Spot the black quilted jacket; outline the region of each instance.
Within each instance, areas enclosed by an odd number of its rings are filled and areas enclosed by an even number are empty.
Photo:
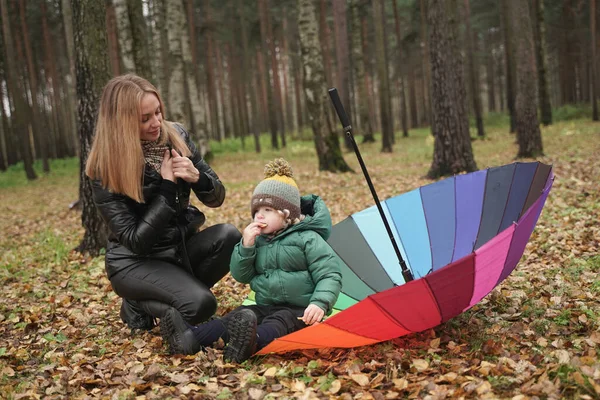
[[[188,202],[192,190],[201,202],[208,207],[218,207],[223,203],[225,196],[225,189],[217,175],[202,158],[185,130],[178,128],[191,151],[190,158],[201,174],[198,183],[191,184],[179,179],[177,183],[165,180],[149,165],[145,166],[143,188],[145,203],[139,203],[125,195],[112,193],[101,185],[99,179],[93,182],[94,201],[100,213],[107,224],[110,232],[106,254],[106,269],[109,279],[114,275],[145,258],[159,259],[186,267],[190,264],[185,258],[182,236],[190,237],[205,221],[204,214]]]

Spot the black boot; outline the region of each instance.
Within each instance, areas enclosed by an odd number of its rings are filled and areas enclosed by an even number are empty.
[[[125,299],[123,299],[120,311],[120,317],[123,322],[127,324],[127,325],[132,331],[136,330],[144,330],[148,331],[152,329],[155,325],[154,320],[151,316],[143,312],[139,307],[136,301]]]
[[[196,339],[194,334],[181,315],[175,308],[169,308],[160,322],[161,335],[162,335],[164,341],[168,343],[169,349],[171,354],[180,354],[189,355],[197,353],[201,348],[200,344]]]
[[[227,325],[229,337],[229,341],[224,351],[224,359],[227,361],[233,361],[238,363],[242,363],[252,356],[256,350],[256,341],[257,319],[255,314],[250,310],[244,309],[236,312]]]

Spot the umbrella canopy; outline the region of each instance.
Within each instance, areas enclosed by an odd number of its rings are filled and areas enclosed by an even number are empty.
[[[280,338],[261,350],[261,354],[322,347],[352,347],[375,343],[432,328],[472,307],[510,274],[517,264],[533,231],[551,187],[554,177],[550,166],[537,162],[511,164],[448,178],[386,200],[381,204],[401,253],[415,279],[406,283],[401,272],[400,264],[378,211],[374,206],[354,214],[334,226],[328,242],[349,268],[342,271],[343,287],[331,317],[320,323]],[[244,304],[253,304],[253,293]]]

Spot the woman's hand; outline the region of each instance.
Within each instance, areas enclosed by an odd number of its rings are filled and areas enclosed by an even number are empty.
[[[180,178],[189,183],[195,183],[199,181],[200,175],[198,170],[189,158],[180,156],[175,149],[171,149],[172,159],[172,163],[174,176],[177,178]]]
[[[245,247],[250,247],[254,245],[256,237],[261,234],[261,230],[267,225],[260,222],[252,222],[245,228],[243,232],[243,236],[242,245]]]
[[[175,177],[173,172],[172,163],[173,158],[172,160],[169,150],[165,150],[161,166],[160,173],[163,179],[169,180],[173,182],[175,182]]]
[[[305,324],[310,325],[319,322],[323,319],[325,313],[323,309],[318,306],[314,304],[310,304],[305,310],[303,315],[302,320]]]

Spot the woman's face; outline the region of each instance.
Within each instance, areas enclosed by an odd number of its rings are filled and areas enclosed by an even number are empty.
[[[153,141],[159,139],[162,119],[162,116],[158,99],[154,93],[146,93],[143,97],[141,101],[140,139],[144,140]]]

